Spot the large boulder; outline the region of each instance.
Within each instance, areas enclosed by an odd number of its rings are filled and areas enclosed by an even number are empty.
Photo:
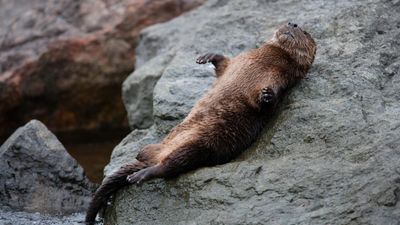
[[[94,186],[84,174],[83,168],[68,153],[63,146],[53,134],[40,122],[36,120],[33,120],[17,130],[0,148],[0,206],[4,208],[20,211],[45,213],[52,214],[67,214],[84,211],[87,207],[93,192]]]
[[[0,142],[13,131],[33,118],[41,120],[53,131],[79,130],[90,130],[102,128],[116,129],[127,128],[126,113],[122,103],[120,87],[122,82],[134,68],[136,40],[140,31],[147,26],[168,20],[201,4],[205,0],[180,0],[148,1],[144,0],[100,1],[95,0],[81,1],[63,0],[59,1],[45,0],[36,0],[30,1],[16,0],[14,1],[0,1],[0,125]]]
[[[343,1],[300,1],[290,0],[280,1],[210,0],[206,4],[191,12],[164,24],[155,25],[144,30],[137,51],[137,71],[124,82],[124,98],[132,102],[139,102],[137,107],[127,106],[131,114],[137,113],[137,118],[147,118],[146,126],[153,125],[147,129],[134,131],[114,149],[111,162],[106,169],[106,175],[133,158],[142,145],[158,141],[189,112],[194,103],[210,86],[213,80],[212,70],[205,65],[195,65],[195,59],[199,54],[211,51],[233,56],[242,51],[259,46],[264,40],[270,38],[276,28],[288,21],[295,21],[311,33],[318,43],[317,57],[308,77],[293,88],[281,104],[279,110],[257,142],[236,160],[224,165],[201,169],[185,174],[174,180],[154,180],[140,187],[130,186],[118,192],[106,214],[107,224],[312,224],[398,224],[400,215],[400,95],[400,1],[363,1],[359,0]],[[135,87],[138,80],[152,80],[144,96],[138,96],[130,87]],[[138,113],[132,110],[151,108]]]

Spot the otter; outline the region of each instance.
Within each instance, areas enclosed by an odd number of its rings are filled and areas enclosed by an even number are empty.
[[[158,144],[151,144],[142,148],[133,162],[123,166],[110,176],[106,177],[95,193],[86,215],[86,224],[93,224],[98,212],[112,194],[122,187],[131,184],[140,184],[153,178],[170,178],[194,169],[226,163],[233,159],[252,144],[261,132],[265,124],[285,91],[299,80],[304,77],[314,61],[316,50],[316,44],[311,35],[294,23],[289,23],[277,29],[272,38],[258,48],[242,53],[235,57],[229,58],[220,54],[210,53],[201,56],[195,61],[199,64],[213,63],[215,69],[216,79],[212,87],[195,105],[191,111],[181,123],[172,129],[168,135]]]

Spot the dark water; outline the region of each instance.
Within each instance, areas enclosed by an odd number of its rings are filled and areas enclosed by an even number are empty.
[[[74,157],[84,169],[86,174],[91,181],[97,183],[101,183],[103,176],[103,169],[108,164],[113,148],[129,133],[129,129],[119,129],[121,130],[104,131],[76,132],[78,131],[71,132],[57,133],[56,135],[63,144],[72,157]]]

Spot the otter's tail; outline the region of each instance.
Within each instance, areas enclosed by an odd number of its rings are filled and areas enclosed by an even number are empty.
[[[104,205],[108,199],[114,192],[123,187],[129,184],[126,180],[126,177],[134,172],[138,171],[149,166],[145,163],[138,161],[133,162],[135,163],[128,164],[123,166],[117,171],[110,176],[104,179],[102,183],[95,193],[93,198],[90,204],[86,214],[85,222],[87,225],[91,225],[95,223],[95,219],[98,212]]]

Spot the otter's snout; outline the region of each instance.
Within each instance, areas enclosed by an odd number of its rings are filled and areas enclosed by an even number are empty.
[[[288,25],[290,27],[295,27],[299,26],[295,23],[288,22],[287,26]]]

